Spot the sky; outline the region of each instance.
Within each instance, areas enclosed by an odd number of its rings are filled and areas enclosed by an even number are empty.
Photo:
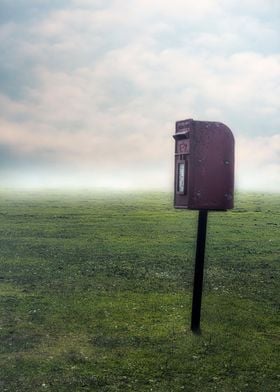
[[[195,120],[220,121],[230,127],[234,134],[236,145],[236,189],[280,192],[280,4],[279,0],[88,0],[0,0],[0,180],[3,187],[95,187],[172,189],[173,177],[174,141],[172,137],[176,121],[191,118]]]

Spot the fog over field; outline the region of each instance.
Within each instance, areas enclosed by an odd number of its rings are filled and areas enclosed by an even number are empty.
[[[173,173],[173,134],[175,121],[187,118],[198,120],[220,121],[231,127],[236,139],[236,185],[242,190],[280,191],[280,135],[279,96],[280,60],[279,27],[280,3],[276,0],[245,0],[241,1],[202,0],[194,2],[190,0],[154,0],[109,1],[93,0],[27,0],[23,1],[5,0],[0,3],[0,48],[1,52],[0,79],[0,179],[2,186],[60,186],[125,188],[130,187],[171,189]]]

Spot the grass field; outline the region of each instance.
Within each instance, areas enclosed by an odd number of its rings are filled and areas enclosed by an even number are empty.
[[[10,193],[2,191],[0,195],[0,299],[1,316],[0,337],[0,391],[59,391],[203,391],[280,391],[279,263],[280,259],[279,233],[280,219],[280,195],[240,194],[236,196],[236,208],[226,213],[210,212],[202,314],[202,336],[193,335],[189,330],[197,212],[173,210],[171,195],[166,193],[100,193],[18,192]]]

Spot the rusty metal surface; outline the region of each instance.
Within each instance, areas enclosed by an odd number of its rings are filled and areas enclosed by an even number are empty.
[[[194,121],[190,119],[176,122],[175,145],[175,171],[174,194],[174,206],[178,208],[220,210],[225,210],[233,208],[234,184],[234,139],[231,130],[224,124],[217,122]],[[185,182],[185,192],[178,192],[178,163],[183,161],[186,163]]]

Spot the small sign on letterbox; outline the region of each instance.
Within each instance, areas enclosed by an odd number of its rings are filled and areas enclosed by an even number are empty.
[[[175,170],[174,193],[174,204],[175,208],[182,208],[200,210],[225,210],[233,208],[234,178],[234,139],[231,130],[224,124],[217,122],[195,121],[191,119],[176,122],[176,130],[174,135],[175,143]]]

